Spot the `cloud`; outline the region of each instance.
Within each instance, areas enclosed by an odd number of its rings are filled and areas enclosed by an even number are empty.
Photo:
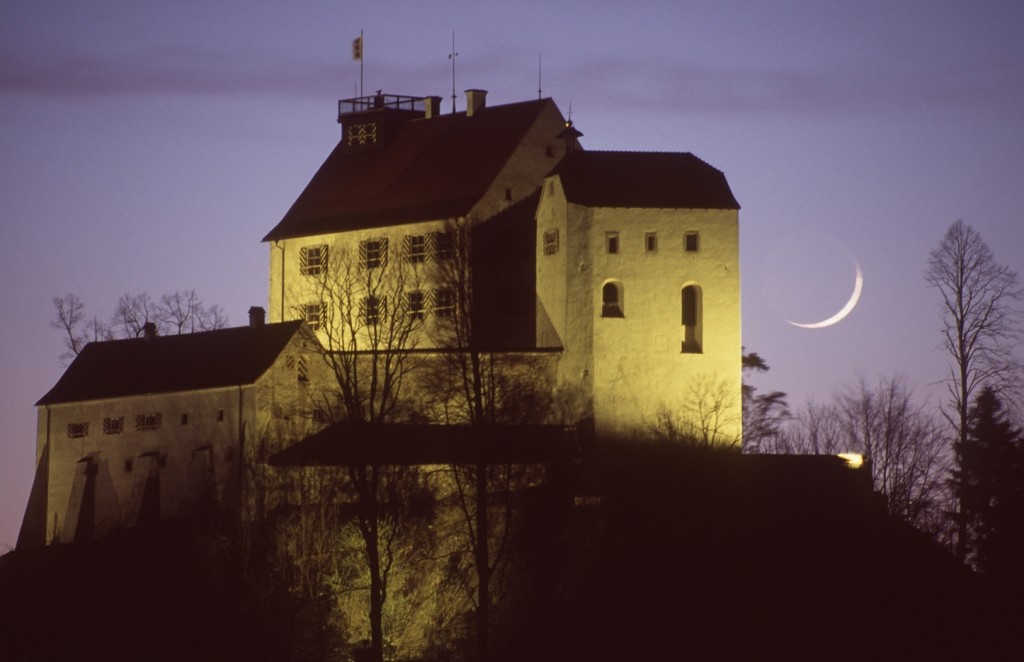
[[[939,65],[877,67],[732,69],[652,60],[601,58],[545,70],[545,92],[567,91],[578,99],[613,99],[618,108],[649,112],[682,112],[745,114],[849,115],[924,112],[934,109],[1014,111],[1024,103],[1024,75],[1012,60]],[[118,56],[107,54],[47,54],[34,57],[0,51],[0,92],[62,97],[161,95],[269,96],[320,98],[326,94],[345,96],[356,78],[352,62],[302,61],[267,52],[229,53],[164,47]],[[372,86],[382,85],[397,93],[437,93],[445,88],[445,63],[409,65],[385,61],[373,63]],[[463,71],[475,80],[510,81],[522,72],[512,71],[507,58],[478,61]]]
[[[85,97],[151,95],[322,95],[326,81],[339,80],[340,64],[293,62],[276,59],[272,63],[254,54],[244,58],[228,57],[221,53],[160,49],[120,56],[88,54],[43,55],[31,58],[21,54],[0,53],[0,92],[59,97]]]
[[[586,62],[574,67],[564,79],[589,93],[614,96],[620,105],[640,110],[656,111],[685,110],[714,113],[773,113],[819,115],[857,115],[866,113],[923,112],[934,109],[1010,110],[1021,106],[1024,77],[1011,61],[982,63],[956,68],[908,68],[770,69],[723,69],[656,62],[629,62],[608,60]]]

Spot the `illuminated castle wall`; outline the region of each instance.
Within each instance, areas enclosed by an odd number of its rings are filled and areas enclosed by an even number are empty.
[[[740,299],[738,257],[738,207],[721,174],[689,154],[584,152],[571,155],[545,182],[537,215],[538,344],[563,347],[558,379],[562,384],[575,384],[589,396],[598,432],[627,438],[646,435],[666,415],[680,422],[697,417],[699,433],[713,435],[713,443],[731,443],[740,440]]]
[[[264,239],[270,243],[270,319],[275,321],[304,318],[313,324],[320,318],[308,273],[310,256],[366,260],[367,245],[390,260],[409,261],[409,254],[455,225],[473,228],[503,225],[482,255],[476,250],[476,266],[485,267],[508,252],[521,251],[515,259],[531,271],[529,279],[509,273],[508,280],[528,285],[526,305],[519,294],[486,296],[489,314],[508,316],[495,326],[527,328],[494,344],[498,347],[561,349],[554,380],[560,393],[574,393],[577,417],[594,419],[598,433],[624,438],[644,437],[667,416],[679,423],[699,419],[696,432],[712,443],[736,444],[741,436],[741,356],[738,239],[738,205],[722,173],[689,153],[584,152],[575,131],[549,99],[487,108],[484,91],[469,90],[466,113],[437,115],[438,100],[385,95],[341,101],[342,139],[281,222]],[[421,273],[429,332],[431,307],[444,305],[425,268]],[[430,346],[429,333],[417,345]]]
[[[417,274],[425,333],[416,347],[431,350],[431,329],[448,304],[436,272],[451,256],[446,234],[459,227],[470,230],[474,278],[480,277],[473,304],[483,350],[522,360],[518,368],[536,372],[533,384],[551,389],[551,411],[542,422],[570,425],[591,419],[600,439],[650,438],[666,422],[712,444],[736,445],[741,437],[741,355],[737,204],[722,173],[688,153],[583,151],[576,131],[549,98],[488,108],[485,91],[469,90],[466,112],[441,115],[439,99],[380,95],[338,102],[342,139],[283,218],[264,238],[269,248],[269,325],[260,310],[247,327],[174,337],[91,343],[38,405],[37,473],[18,546],[88,537],[147,518],[180,515],[208,494],[229,510],[236,510],[241,472],[262,461],[252,451],[269,440],[277,451],[327,424],[310,397],[336,390],[299,319],[315,327],[323,314],[313,284],[324,268],[347,255],[358,270],[400,265]]]

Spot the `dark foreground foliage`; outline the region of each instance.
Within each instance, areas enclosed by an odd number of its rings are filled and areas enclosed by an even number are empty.
[[[493,660],[859,659],[1011,659],[1022,643],[1017,626],[1024,611],[1013,593],[987,585],[922,534],[891,518],[860,475],[832,457],[745,456],[660,446],[593,450],[579,463],[555,473],[559,478],[522,496],[519,507],[524,525],[512,556],[516,590],[496,605],[492,621]],[[191,521],[177,519],[150,530],[123,531],[94,542],[12,553],[0,558],[0,620],[5,660],[265,660],[336,659],[323,644],[324,605],[296,603],[284,588],[244,581],[231,536]],[[470,651],[452,650],[444,659],[470,660]]]

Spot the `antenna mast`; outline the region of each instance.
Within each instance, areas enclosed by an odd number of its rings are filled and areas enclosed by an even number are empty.
[[[452,32],[452,49],[449,55],[449,58],[452,63],[452,113],[456,113],[456,99],[455,66],[455,58],[459,55],[455,50],[455,40],[454,29]]]
[[[542,54],[538,52],[538,99],[542,99],[542,84],[541,86],[542,78]]]

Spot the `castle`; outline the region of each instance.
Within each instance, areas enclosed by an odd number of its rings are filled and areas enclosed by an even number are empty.
[[[544,412],[541,422],[572,426],[585,420],[596,437],[623,440],[646,437],[660,425],[686,424],[708,444],[738,445],[741,434],[741,361],[738,205],[722,173],[689,153],[584,151],[577,131],[549,98],[488,107],[484,90],[467,90],[465,112],[440,113],[440,99],[379,94],[339,101],[341,139],[281,221],[263,239],[269,247],[269,320],[263,308],[251,308],[249,326],[177,336],[155,336],[88,344],[53,388],[38,401],[36,475],[18,543],[19,548],[100,536],[109,530],[186,513],[205,500],[237,512],[249,464],[264,461],[267,454],[254,452],[274,429],[277,451],[346,416],[316,394],[335,388],[322,358],[380,342],[385,317],[415,320],[415,338],[403,338],[402,351],[430,359],[452,349],[441,332],[465,305],[449,277],[468,241],[472,283],[473,347],[495,357],[529,357],[530,380],[551,399],[571,393],[572,405]],[[340,267],[354,275],[362,290],[325,298],[324,293]],[[403,411],[413,411],[430,385],[412,378]],[[400,289],[373,291],[388,269],[406,274]],[[345,343],[334,343],[331,328],[358,318]]]

